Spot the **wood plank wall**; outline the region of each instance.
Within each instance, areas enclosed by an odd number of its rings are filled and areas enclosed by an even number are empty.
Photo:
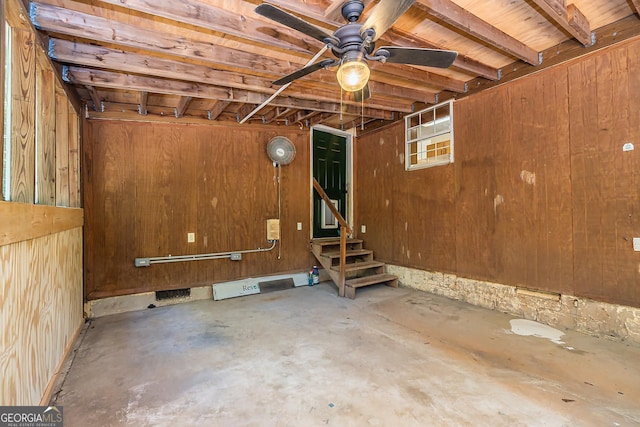
[[[66,157],[79,166],[78,149],[58,150],[57,143],[67,142],[56,131],[66,129],[65,135],[72,139],[69,147],[78,147],[80,142],[79,116],[68,98],[29,22],[23,3],[18,0],[5,0],[0,5],[1,56],[5,57],[5,25],[11,26],[11,45],[9,94],[4,92],[4,60],[0,69],[2,94],[11,98],[11,131],[10,184],[9,201],[0,201],[0,379],[0,405],[35,405],[47,403],[54,377],[83,324],[82,285],[82,240],[83,210],[67,206],[78,206],[81,198],[55,190],[61,174],[56,168],[57,156]],[[80,171],[77,165],[67,176],[67,187],[80,188]],[[57,102],[54,95],[57,91],[62,93]],[[0,176],[4,165],[0,161]]]
[[[0,247],[0,325],[0,374],[2,378],[0,393],[0,404],[5,405],[39,405],[48,384],[58,367],[67,349],[72,343],[83,322],[82,287],[82,227],[76,227],[65,231]]]
[[[632,238],[640,234],[640,38],[455,102],[455,164],[409,172],[404,170],[404,124],[358,138],[356,144],[356,167],[357,223],[367,225],[366,246],[375,250],[376,256],[390,263],[432,271],[452,273],[459,276],[591,298],[602,301],[640,307],[640,252],[633,252]],[[623,152],[623,145],[629,141],[635,144],[635,150]]]
[[[309,251],[309,131],[265,127],[237,126],[230,127],[190,124],[137,123],[120,121],[87,121],[83,161],[85,221],[85,297],[91,299],[141,292],[209,285],[215,282],[283,272],[306,271],[314,262]],[[266,153],[266,143],[275,135],[284,135],[295,143],[297,151],[295,161],[282,168],[282,212],[281,259],[277,259],[277,251],[244,255],[239,263],[225,259],[153,265],[145,268],[135,268],[134,258],[224,252],[266,247],[266,219],[278,217],[276,171]],[[196,243],[187,243],[188,232],[195,232]],[[304,230],[296,231],[296,222],[304,223]]]

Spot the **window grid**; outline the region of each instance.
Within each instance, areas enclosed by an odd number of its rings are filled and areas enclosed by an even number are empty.
[[[411,170],[446,164],[453,162],[453,101],[448,101],[410,115],[405,118],[406,138],[405,160],[406,164],[406,170]]]

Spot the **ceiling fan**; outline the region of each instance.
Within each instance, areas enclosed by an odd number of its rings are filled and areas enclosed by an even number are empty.
[[[342,89],[349,92],[356,92],[359,98],[366,99],[370,95],[368,85],[370,73],[367,61],[374,61],[444,68],[448,68],[458,56],[456,51],[419,48],[384,46],[376,49],[375,43],[416,0],[381,0],[363,24],[357,22],[365,8],[362,0],[346,0],[341,9],[342,15],[347,22],[332,34],[328,33],[305,21],[268,3],[259,4],[254,11],[259,14],[323,42],[330,48],[336,59],[324,59],[300,69],[273,82],[274,85],[284,85],[316,71],[338,65],[337,78]]]

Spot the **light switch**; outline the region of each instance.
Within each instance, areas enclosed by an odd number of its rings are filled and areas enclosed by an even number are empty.
[[[634,251],[639,252],[640,252],[640,238],[633,238],[633,247]]]
[[[303,223],[299,222],[297,224],[297,230],[300,231],[302,230],[302,224]]]
[[[361,233],[364,233],[362,234],[366,233],[366,225],[361,225]]]
[[[188,243],[194,243],[195,241],[195,233],[191,232],[190,231],[187,235],[187,239]]]

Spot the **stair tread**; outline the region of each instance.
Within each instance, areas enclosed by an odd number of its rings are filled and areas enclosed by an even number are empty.
[[[376,284],[391,281],[397,279],[397,276],[391,274],[383,273],[384,274],[379,274],[367,276],[346,280],[345,285],[355,288]]]
[[[315,238],[310,241],[314,245],[322,246],[331,245],[339,245],[340,243],[340,238],[329,237],[327,238]],[[359,239],[357,239],[347,238],[346,244],[350,244],[359,243],[363,243],[363,240]]]
[[[358,249],[354,250],[347,250],[346,253],[347,256],[351,256],[368,255],[373,253],[373,251],[372,250],[362,249]],[[332,258],[339,258],[340,256],[340,251],[334,251],[330,252],[322,253],[321,255],[325,257]]]
[[[345,271],[349,272],[352,271],[361,270],[371,268],[380,267],[385,265],[385,263],[377,261],[367,261],[364,262],[347,263]],[[331,270],[340,271],[340,266],[336,265],[331,268]]]

